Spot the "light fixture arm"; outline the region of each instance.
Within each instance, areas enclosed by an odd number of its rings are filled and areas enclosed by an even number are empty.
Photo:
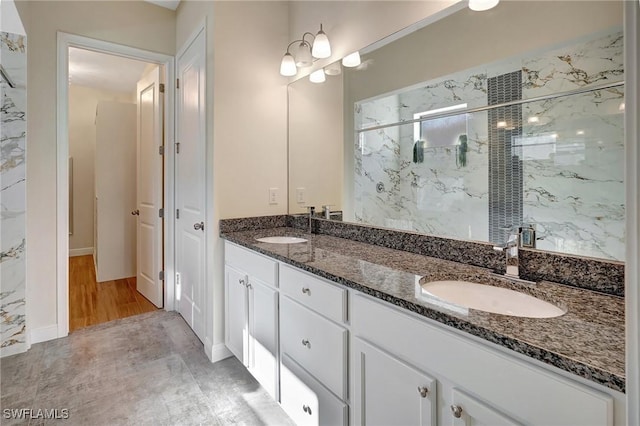
[[[299,42],[309,46],[310,48],[311,46],[311,44],[304,40],[304,35],[303,38],[292,41],[288,46],[286,52],[289,53],[290,53],[290,47],[295,44]]]

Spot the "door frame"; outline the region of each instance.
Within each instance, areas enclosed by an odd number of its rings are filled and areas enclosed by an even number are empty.
[[[163,158],[165,172],[163,186],[164,208],[165,213],[163,226],[164,240],[164,267],[165,275],[164,290],[165,310],[169,311],[174,310],[175,289],[174,270],[175,260],[174,239],[174,187],[175,175],[174,170],[175,158],[172,149],[166,149],[173,146],[175,138],[175,119],[174,112],[175,86],[169,83],[175,81],[175,58],[172,56],[144,50],[114,43],[57,31],[57,122],[56,147],[57,151],[56,184],[57,188],[56,207],[56,282],[57,298],[56,309],[57,335],[50,338],[67,336],[69,332],[69,269],[68,265],[69,249],[69,170],[68,87],[68,48],[73,47],[139,60],[165,67],[165,100],[164,116],[165,150]]]

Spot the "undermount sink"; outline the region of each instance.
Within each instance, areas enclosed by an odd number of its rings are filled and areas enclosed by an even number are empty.
[[[288,236],[274,236],[270,237],[256,238],[256,240],[260,242],[280,244],[290,244],[307,242],[308,240],[303,238]]]
[[[550,303],[527,294],[505,288],[463,281],[434,281],[420,285],[424,291],[437,298],[453,304],[459,306],[487,312],[518,317],[539,318],[551,318],[563,315],[566,311]]]

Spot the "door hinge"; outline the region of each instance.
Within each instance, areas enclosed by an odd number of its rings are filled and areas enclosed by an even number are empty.
[[[179,89],[180,87],[180,80],[178,79],[176,79],[176,88]]]
[[[159,216],[160,218],[164,218],[164,210],[165,209],[161,208],[159,210]]]
[[[165,85],[162,83],[160,83],[159,86],[159,91],[160,93],[164,93],[165,91]]]
[[[179,209],[176,209],[176,219],[179,219],[180,218],[180,214]]]
[[[165,278],[165,272],[163,271],[159,271],[159,280],[163,281]]]
[[[159,155],[164,155],[164,145],[160,145],[159,148],[158,153],[159,151]]]
[[[176,150],[176,154],[179,154],[180,152],[180,143],[178,142],[175,143]]]

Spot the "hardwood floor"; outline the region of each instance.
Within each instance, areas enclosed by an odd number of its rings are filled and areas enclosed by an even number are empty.
[[[157,308],[136,290],[136,278],[134,277],[99,283],[96,282],[95,270],[92,255],[69,257],[69,331],[71,332],[88,326],[157,310]]]

